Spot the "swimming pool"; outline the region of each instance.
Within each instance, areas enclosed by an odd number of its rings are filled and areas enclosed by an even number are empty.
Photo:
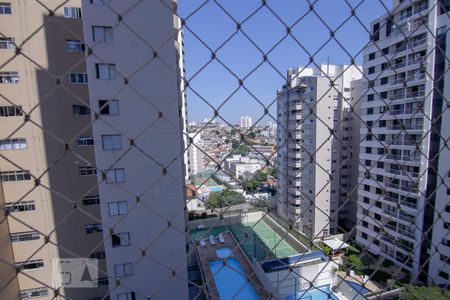
[[[227,265],[223,266],[223,260],[213,260],[208,262],[210,268],[221,300],[258,300],[259,298],[255,290],[251,284],[247,279],[246,275],[241,265],[237,259],[233,257],[225,259]]]
[[[331,291],[329,285],[325,285],[327,286],[323,286],[316,288],[311,288],[306,291],[300,292],[296,294],[290,295],[285,297],[285,300],[330,300],[328,299],[335,300],[339,300]]]
[[[346,279],[346,283],[350,285],[350,286],[361,294],[363,295],[371,292],[371,291],[360,284],[357,283],[352,281],[347,281]]]
[[[227,258],[233,256],[232,249],[227,247],[223,247],[225,248],[220,248],[216,249],[216,255],[220,258]]]

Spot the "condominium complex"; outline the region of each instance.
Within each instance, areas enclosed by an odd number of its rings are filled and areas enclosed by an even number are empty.
[[[339,208],[342,190],[341,170],[346,170],[348,158],[348,129],[344,115],[344,107],[348,106],[351,81],[362,77],[358,66],[345,66],[323,65],[319,68],[303,68],[291,69],[288,73],[290,84],[278,92],[278,161],[279,165],[278,188],[278,214],[287,220],[301,232],[312,238],[338,233]],[[334,86],[330,85],[330,81],[334,82]]]
[[[185,171],[183,161],[185,149],[183,142],[183,98],[179,95],[180,75],[180,54],[179,40],[178,21],[173,14],[177,4],[170,0],[158,1],[110,1],[110,5],[91,5],[89,0],[83,1],[84,29],[87,45],[96,54],[87,57],[87,72],[90,79],[89,89],[90,105],[101,113],[93,125],[93,134],[95,141],[95,152],[98,174],[101,211],[108,274],[110,278],[110,299],[186,299],[188,294],[186,259],[186,219],[184,187]],[[121,17],[121,22],[117,22],[117,14]]]
[[[252,118],[249,116],[242,116],[240,119],[240,127],[244,129],[248,129],[248,128],[252,127],[253,123],[252,122]]]
[[[447,110],[450,78],[447,69],[448,45],[447,47],[449,19],[446,13],[450,7],[449,1],[402,1],[396,0],[392,11],[372,22],[371,42],[364,52],[364,79],[362,85],[361,115],[363,123],[361,130],[360,159],[359,176],[357,241],[375,255],[390,260],[413,275],[412,279],[435,284],[448,284],[450,277],[450,240],[449,236],[450,220],[450,206],[449,149],[445,145],[449,138],[450,116]]]
[[[96,299],[106,296],[108,280],[105,269],[102,231],[93,144],[86,69],[84,61],[86,48],[83,42],[83,30],[80,1],[72,0],[63,2],[42,0],[44,1],[3,1],[0,5],[0,58],[2,66],[0,73],[0,137],[0,204],[3,210],[1,217],[0,299],[56,299],[55,290],[59,289],[59,294],[70,299]],[[52,269],[52,260],[60,258],[72,258],[89,257],[98,258],[100,270],[98,288],[67,288],[59,286]],[[54,14],[49,16],[49,10],[56,10]],[[22,54],[15,56],[19,49]]]

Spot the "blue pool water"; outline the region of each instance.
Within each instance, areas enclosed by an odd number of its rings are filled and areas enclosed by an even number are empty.
[[[219,192],[223,190],[223,188],[221,187],[209,187],[208,189],[212,192]]]
[[[357,283],[350,281],[346,281],[347,285],[348,284],[354,289],[363,295],[371,292],[370,290]]]
[[[259,298],[251,283],[247,281],[246,275],[240,263],[233,257],[226,259],[226,264],[224,267],[221,260],[209,261],[209,266],[213,274],[218,291],[221,300],[258,300]]]
[[[338,299],[330,290],[329,286],[327,285],[328,286],[324,286],[316,288],[312,288],[310,289],[306,292],[301,292],[296,295],[290,295],[285,297],[285,300],[330,300],[328,299],[334,300],[338,300]]]
[[[231,256],[233,256],[232,250],[230,248],[226,247],[224,248],[220,248],[216,249],[216,255],[220,258],[227,258]]]

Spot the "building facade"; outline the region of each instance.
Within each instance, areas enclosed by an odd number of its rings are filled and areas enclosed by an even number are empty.
[[[357,241],[375,255],[392,261],[404,270],[412,273],[412,280],[435,284],[448,284],[450,276],[449,224],[450,199],[448,187],[449,177],[448,148],[443,145],[449,137],[448,125],[449,113],[444,108],[447,104],[449,76],[445,66],[448,55],[448,16],[445,12],[450,8],[449,1],[397,1],[391,12],[392,18],[387,14],[372,22],[371,42],[364,51],[364,75],[361,108],[362,127],[361,134],[359,178]]]
[[[186,299],[188,294],[186,262],[186,220],[184,183],[185,177],[185,159],[183,98],[180,94],[180,59],[178,21],[173,14],[177,4],[171,0],[159,1],[111,1],[110,9],[104,5],[91,5],[89,0],[84,0],[83,5],[86,42],[95,54],[87,57],[87,72],[91,80],[89,85],[90,105],[100,111],[100,116],[93,124],[93,136],[99,141],[95,146],[95,154],[97,163],[100,198],[106,199],[101,204],[101,208],[108,275],[112,278],[109,285],[111,299]],[[101,114],[103,108],[116,107],[115,114]],[[117,22],[117,13],[122,17],[121,22]],[[115,285],[120,279],[120,286]]]
[[[339,208],[341,197],[341,171],[347,167],[348,154],[342,150],[348,148],[348,131],[344,132],[344,107],[348,106],[349,99],[343,92],[350,93],[350,82],[361,77],[361,73],[358,66],[337,66],[323,65],[320,70],[303,68],[290,69],[288,74],[291,85],[278,92],[278,164],[279,168],[278,185],[278,214],[287,220],[301,232],[312,238],[317,238],[338,232]],[[330,81],[334,82],[335,86],[331,86]]]
[[[97,188],[95,161],[93,146],[95,142],[92,134],[86,71],[81,8],[80,1],[72,0],[64,2],[44,0],[40,3],[33,1],[5,1],[0,4],[0,29],[2,33],[0,55],[3,66],[0,71],[1,96],[0,101],[0,200],[2,209],[1,228],[0,299],[55,299],[54,290],[60,289],[57,298],[86,299],[103,298],[107,292],[108,279],[106,274],[99,204],[100,200]],[[94,257],[99,259],[99,288],[68,288],[59,286],[51,265],[55,259]],[[18,46],[23,55],[14,56]],[[53,15],[46,9],[55,10]]]
[[[247,129],[251,127],[252,127],[253,123],[252,122],[252,118],[249,116],[242,116],[240,119],[240,128]]]

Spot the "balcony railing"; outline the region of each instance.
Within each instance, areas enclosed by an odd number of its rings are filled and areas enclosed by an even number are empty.
[[[419,125],[388,125],[386,128],[389,130],[422,130],[423,128],[423,124]]]

